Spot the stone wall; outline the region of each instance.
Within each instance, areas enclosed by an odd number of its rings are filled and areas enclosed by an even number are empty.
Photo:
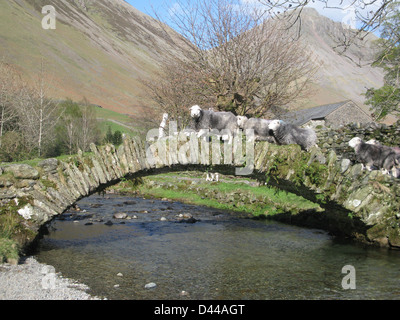
[[[329,127],[319,126],[315,128],[318,138],[318,144],[323,152],[328,152],[331,150],[335,151],[339,158],[349,158],[354,164],[355,160],[353,149],[349,147],[348,142],[354,137],[359,137],[365,141],[372,139],[375,139],[385,145],[392,146],[400,146],[400,122],[398,122],[390,127],[384,124],[369,123],[365,124],[351,124],[335,129]]]

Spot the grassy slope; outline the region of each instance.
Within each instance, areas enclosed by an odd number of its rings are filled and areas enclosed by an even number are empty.
[[[27,80],[33,81],[39,68],[41,59],[45,62],[46,74],[48,73],[49,91],[52,96],[59,98],[69,97],[75,100],[80,100],[85,96],[90,102],[121,113],[129,113],[139,116],[144,106],[150,106],[139,78],[150,76],[155,69],[155,61],[133,43],[121,40],[112,30],[110,25],[102,17],[102,11],[91,10],[87,21],[92,27],[87,34],[83,30],[65,23],[61,18],[57,20],[56,30],[44,30],[41,26],[41,20],[43,16],[25,1],[0,1],[0,55],[20,69]]]

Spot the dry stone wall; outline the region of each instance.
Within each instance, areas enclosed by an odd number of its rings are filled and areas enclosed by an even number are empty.
[[[356,124],[354,123],[343,126],[337,129],[333,129],[329,127],[321,126],[317,126],[316,131],[320,146],[323,152],[328,152],[333,149],[341,158],[348,158],[354,163],[355,159],[353,150],[348,146],[348,142],[354,137],[359,137],[365,141],[372,139],[375,139],[385,145],[392,146],[400,146],[400,121],[390,127],[384,124],[371,123],[363,124]]]

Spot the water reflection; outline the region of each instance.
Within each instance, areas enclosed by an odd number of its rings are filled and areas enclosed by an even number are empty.
[[[374,249],[336,242],[323,231],[306,229],[273,222],[239,218],[235,215],[213,209],[186,205],[181,203],[114,196],[106,198],[95,195],[79,201],[78,205],[85,213],[69,213],[53,222],[51,232],[41,241],[37,256],[39,261],[52,265],[65,276],[80,280],[91,288],[91,294],[105,296],[110,299],[400,299],[400,252]],[[356,270],[356,290],[343,290],[341,283],[344,276],[341,272],[343,265],[353,265]],[[124,212],[135,219],[125,220],[111,218],[115,212]],[[198,221],[194,223],[181,222],[179,216],[189,213]],[[144,289],[145,283],[154,282],[158,285],[153,289]],[[113,225],[105,225],[107,221],[112,221]],[[163,216],[168,221],[160,221]],[[182,296],[182,290],[188,293]]]

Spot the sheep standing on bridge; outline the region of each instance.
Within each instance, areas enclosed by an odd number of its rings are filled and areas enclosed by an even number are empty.
[[[310,128],[300,128],[292,124],[286,123],[281,120],[272,120],[269,125],[269,129],[272,130],[273,135],[278,144],[283,145],[294,144],[298,144],[304,150],[308,151],[311,147],[315,145],[317,141],[317,137],[315,132]]]
[[[400,147],[392,147],[383,145],[378,141],[374,139],[372,139],[366,142],[368,144],[377,145],[381,146],[385,148],[389,148],[394,151],[396,155],[396,159],[400,162]]]
[[[244,130],[248,129],[252,129],[254,130],[255,140],[266,141],[273,143],[277,143],[276,142],[275,138],[271,135],[270,134],[269,124],[272,120],[268,120],[259,118],[252,118],[248,119],[247,117],[243,116],[237,116],[237,121],[238,127]]]
[[[375,167],[382,170],[383,173],[388,174],[391,172],[393,176],[398,177],[398,171],[396,166],[400,163],[397,159],[398,156],[392,148],[380,145],[368,143],[363,142],[361,138],[357,137],[353,137],[349,142],[349,146],[353,148],[355,152],[357,161],[361,163],[366,166],[367,170],[371,171],[373,167]]]
[[[201,130],[214,129],[221,131],[221,130],[225,130],[225,132],[221,132],[222,134],[232,136],[238,128],[236,117],[233,113],[229,112],[215,112],[211,110],[205,110],[201,109],[199,105],[195,105],[190,108],[191,116],[193,120],[192,128],[196,131],[201,135]]]

